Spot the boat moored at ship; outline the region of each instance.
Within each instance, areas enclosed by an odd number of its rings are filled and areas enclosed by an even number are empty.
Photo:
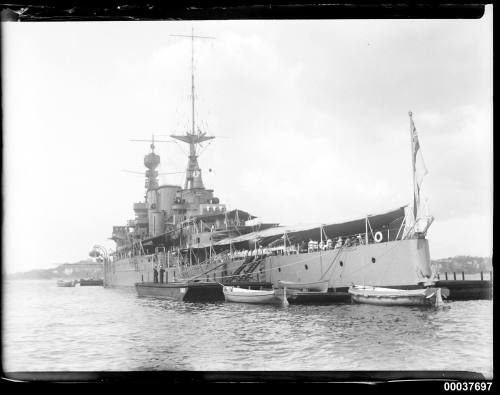
[[[286,299],[282,299],[276,295],[274,290],[254,290],[231,286],[224,286],[223,291],[225,299],[228,302],[242,303],[255,304],[287,304]]]
[[[353,302],[357,303],[384,306],[411,306],[434,307],[438,307],[443,305],[442,293],[440,288],[429,288],[414,290],[404,290],[367,286],[353,285],[348,291],[351,296]]]

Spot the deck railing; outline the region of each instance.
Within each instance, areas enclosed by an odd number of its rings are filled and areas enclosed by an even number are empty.
[[[464,271],[460,272],[449,272],[451,273],[445,272],[441,272],[437,274],[437,280],[453,280],[457,281],[462,280],[479,280],[484,281],[493,280],[493,272],[491,271],[484,273],[483,271],[474,273],[466,273]]]

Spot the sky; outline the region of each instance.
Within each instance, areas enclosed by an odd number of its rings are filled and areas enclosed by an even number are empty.
[[[194,34],[216,38],[195,41],[196,121],[201,130],[217,138],[202,148],[199,160],[205,183],[229,209],[242,209],[263,219],[288,225],[314,222],[329,223],[354,219],[404,206],[412,201],[411,146],[408,110],[412,112],[428,174],[423,183],[429,211],[436,219],[427,233],[433,260],[456,255],[492,256],[493,168],[492,11],[490,6],[483,18],[474,20],[351,20],[84,22],[2,23],[3,131],[3,270],[17,272],[86,259],[94,243],[114,247],[110,238],[113,225],[125,225],[133,216],[132,203],[144,200],[144,176],[123,171],[144,172],[143,159],[149,150],[148,142],[130,142],[155,136],[186,133],[190,124],[191,40],[171,35]],[[188,146],[173,142],[156,144],[163,172],[185,171]],[[161,176],[159,183],[183,185],[183,174]]]

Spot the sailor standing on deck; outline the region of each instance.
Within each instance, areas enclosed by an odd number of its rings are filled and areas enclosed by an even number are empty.
[[[335,249],[341,248],[343,243],[342,241],[342,237],[339,236],[339,237],[335,246]]]
[[[163,279],[165,270],[164,269],[162,264],[160,262],[158,265],[159,269],[160,279],[160,283],[163,283]]]
[[[153,259],[153,269],[154,279],[154,283],[157,283],[158,281],[158,273],[157,266],[154,261],[154,257]]]

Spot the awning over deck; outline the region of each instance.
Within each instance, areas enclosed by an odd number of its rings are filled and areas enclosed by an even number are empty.
[[[258,240],[262,246],[266,246],[282,237],[286,233],[288,239],[293,243],[300,243],[304,241],[315,240],[321,240],[321,228],[323,228],[323,239],[328,238],[332,239],[342,236],[354,236],[358,234],[365,234],[366,228],[366,217],[351,221],[334,224],[307,224],[292,226],[279,226],[238,236],[223,239],[213,244],[215,246],[220,246],[243,243],[253,240]],[[369,225],[368,230],[369,234],[378,232],[382,232],[382,241],[389,241],[394,240],[405,216],[404,207],[382,214],[368,216],[368,221]]]

